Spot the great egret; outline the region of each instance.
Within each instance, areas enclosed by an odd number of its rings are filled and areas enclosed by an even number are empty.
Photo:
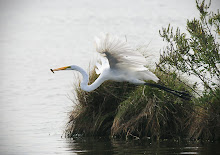
[[[83,76],[83,80],[81,83],[81,89],[88,92],[92,91],[99,87],[104,81],[111,80],[119,82],[126,81],[138,85],[147,85],[161,89],[162,89],[175,95],[185,99],[189,99],[189,95],[187,93],[173,90],[169,88],[157,84],[149,83],[144,82],[150,80],[151,80],[157,83],[159,79],[155,74],[150,71],[145,67],[147,63],[144,56],[138,52],[134,51],[126,42],[119,39],[118,37],[107,34],[102,34],[99,39],[97,36],[95,39],[96,47],[96,51],[102,55],[101,62],[96,64],[96,68],[95,70],[97,74],[100,74],[98,78],[90,85],[88,85],[89,77],[85,70],[78,66],[74,65],[59,68],[55,69],[51,69],[52,72],[56,71],[67,70],[75,70],[80,72]]]

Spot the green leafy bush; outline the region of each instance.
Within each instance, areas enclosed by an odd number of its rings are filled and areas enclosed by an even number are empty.
[[[217,13],[210,12],[208,11],[211,4],[211,2],[207,5],[204,0],[202,2],[196,1],[197,8],[200,13],[200,19],[187,20],[187,25],[186,30],[188,31],[188,35],[185,33],[181,33],[178,27],[174,33],[172,26],[168,25],[168,28],[164,28],[159,32],[164,41],[166,41],[167,45],[160,57],[160,60],[158,64],[158,68],[163,72],[168,72],[171,70],[173,70],[179,74],[185,74],[189,76],[193,75],[199,79],[204,89],[202,94],[197,92],[199,91],[196,88],[199,82],[195,82],[192,87],[191,85],[191,90],[200,96],[194,98],[194,110],[186,126],[189,128],[188,135],[189,138],[202,139],[219,139],[220,137],[218,133],[220,130],[220,85],[220,54],[219,49],[220,45],[218,41],[220,36],[220,16],[219,9]]]
[[[189,34],[189,37],[187,37],[186,33],[181,33],[178,27],[174,33],[173,28],[169,24],[168,28],[164,28],[159,32],[161,36],[168,44],[161,55],[159,65],[162,70],[170,70],[172,69],[180,71],[188,75],[194,75],[200,79],[206,91],[212,91],[212,93],[216,93],[212,90],[220,86],[220,61],[219,44],[217,40],[220,34],[220,29],[219,31],[220,23],[220,17],[219,10],[216,14],[212,12],[207,12],[211,4],[206,5],[204,0],[200,3],[196,0],[197,8],[200,13],[200,19],[187,20],[187,30]]]

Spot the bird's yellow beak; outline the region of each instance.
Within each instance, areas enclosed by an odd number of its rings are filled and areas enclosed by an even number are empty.
[[[71,66],[64,66],[66,67],[62,67],[55,69],[50,69],[54,74],[54,71],[65,70],[68,68],[71,68]]]

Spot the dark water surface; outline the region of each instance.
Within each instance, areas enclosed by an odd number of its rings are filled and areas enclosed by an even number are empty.
[[[69,148],[73,148],[68,151],[78,154],[112,154],[118,155],[125,154],[161,154],[159,155],[168,154],[197,154],[212,155],[219,154],[220,152],[220,144],[211,142],[203,144],[196,142],[188,142],[168,141],[156,142],[146,141],[134,140],[130,141],[114,140],[110,140],[107,138],[75,138],[73,139],[67,139],[67,143],[69,144]]]

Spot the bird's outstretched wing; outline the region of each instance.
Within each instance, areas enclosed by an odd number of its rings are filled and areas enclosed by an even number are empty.
[[[145,67],[147,63],[145,57],[137,51],[134,51],[127,43],[127,42],[121,40],[117,37],[116,36],[112,36],[109,34],[102,34],[99,38],[97,37],[95,38],[96,44],[96,50],[102,55],[107,58],[110,66],[110,69],[114,70],[118,70],[130,73],[134,73],[135,74],[131,76],[136,76],[137,79],[144,80],[152,80],[156,82],[159,80],[156,76]]]
[[[127,43],[127,42],[121,40],[117,37],[116,36],[112,36],[109,34],[102,34],[99,39],[98,37],[95,38],[96,44],[96,48],[97,52],[98,52],[104,56],[108,59],[109,63],[111,69],[131,69],[133,68],[146,69],[144,66],[146,65],[146,61],[144,57],[140,53],[133,50],[132,49]]]

